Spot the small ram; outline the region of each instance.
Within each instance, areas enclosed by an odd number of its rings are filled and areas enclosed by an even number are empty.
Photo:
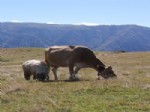
[[[22,64],[22,66],[24,73],[24,78],[27,80],[29,80],[31,75],[33,75],[33,79],[35,80],[36,79],[41,81],[45,80],[49,80],[49,74],[50,68],[44,61],[36,60],[29,60],[25,62]]]

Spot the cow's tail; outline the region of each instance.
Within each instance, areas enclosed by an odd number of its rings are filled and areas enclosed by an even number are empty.
[[[48,55],[49,51],[47,47],[45,50],[45,62],[49,65],[50,65],[48,59]]]

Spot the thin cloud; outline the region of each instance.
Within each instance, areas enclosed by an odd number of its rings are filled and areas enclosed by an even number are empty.
[[[71,23],[69,24],[76,25],[81,25],[92,26],[96,26],[101,24],[88,22],[83,22],[81,23]],[[60,24],[62,23],[58,23],[50,21],[51,22],[46,22],[46,24]]]
[[[20,23],[22,22],[18,20],[12,20],[9,22]]]
[[[96,26],[101,24],[95,23],[87,22],[83,22],[81,23],[75,23],[75,25],[81,25],[92,26]]]
[[[55,22],[49,21],[50,22],[46,22],[46,24],[57,24]]]

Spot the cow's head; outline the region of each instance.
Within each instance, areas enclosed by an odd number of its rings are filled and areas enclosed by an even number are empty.
[[[116,78],[117,77],[113,70],[112,69],[112,68],[109,64],[109,66],[104,68],[101,72],[98,73],[98,79],[100,79],[99,75],[100,77],[100,75],[104,78],[106,79],[112,77],[112,78]]]

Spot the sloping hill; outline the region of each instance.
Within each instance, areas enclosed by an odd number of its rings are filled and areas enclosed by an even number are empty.
[[[121,51],[119,50],[128,51],[149,51],[150,49],[150,37],[149,39],[150,33],[150,28],[134,25],[103,25],[95,26],[73,25],[64,25],[54,24],[48,25],[50,24],[30,23],[0,23],[0,48],[6,48],[27,47],[47,47],[53,45],[84,45],[90,47],[90,48],[95,50],[112,51]]]

